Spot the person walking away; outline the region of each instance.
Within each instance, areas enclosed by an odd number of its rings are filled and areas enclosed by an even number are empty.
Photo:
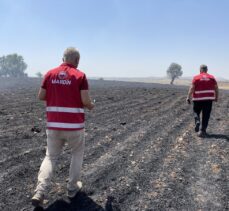
[[[47,123],[47,128],[46,132],[47,136],[47,146],[46,155],[41,165],[38,175],[38,181],[34,196],[32,198],[32,204],[36,207],[41,206],[45,196],[47,193],[56,163],[58,157],[61,152],[63,145],[67,142],[71,149],[71,162],[69,172],[69,179],[67,185],[67,195],[72,199],[82,187],[82,184],[79,180],[83,160],[84,148],[84,108],[91,110],[94,106],[90,98],[88,88],[88,84],[86,76],[84,73],[77,69],[79,63],[80,57],[79,51],[72,47],[66,49],[63,56],[63,62],[60,66],[48,71],[45,76],[38,94],[38,99],[46,101]]]
[[[206,131],[211,113],[212,107],[212,103],[213,101],[217,102],[218,100],[218,86],[216,81],[213,75],[208,74],[208,67],[205,65],[201,65],[200,68],[200,74],[197,75],[193,78],[191,87],[190,87],[186,101],[190,103],[191,98],[193,102],[193,107],[195,122],[195,132],[198,132],[198,136],[203,137],[207,136]],[[200,113],[202,113],[202,121],[200,121]]]

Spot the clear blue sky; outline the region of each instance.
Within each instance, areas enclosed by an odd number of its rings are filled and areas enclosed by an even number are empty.
[[[183,66],[184,76],[192,76],[198,72],[200,64],[208,64],[210,73],[218,77],[229,78],[229,0],[67,0],[63,1],[57,0],[0,0],[0,56],[15,53],[22,55],[28,65],[27,72],[32,75],[39,71],[44,73],[51,68],[60,64],[65,47],[73,46],[79,48],[81,55],[80,68],[90,77],[94,76],[113,77],[134,77],[165,76],[166,70],[171,62],[176,62]]]

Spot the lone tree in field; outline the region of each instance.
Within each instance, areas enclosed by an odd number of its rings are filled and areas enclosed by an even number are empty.
[[[0,76],[9,77],[27,77],[27,75],[24,71],[26,70],[27,66],[27,65],[24,61],[23,57],[19,55],[15,54],[11,54],[9,55],[0,57]]]
[[[41,72],[37,72],[36,75],[38,78],[42,78],[42,76],[43,76]]]
[[[174,84],[173,83],[175,79],[180,77],[180,75],[181,77],[183,73],[181,69],[182,69],[181,65],[180,65],[176,63],[171,63],[168,69],[167,70],[167,74],[171,80],[170,84]]]

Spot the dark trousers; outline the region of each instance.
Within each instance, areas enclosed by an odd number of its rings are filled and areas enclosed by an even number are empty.
[[[212,108],[212,102],[211,100],[207,100],[205,101],[193,101],[193,109],[195,117],[195,124],[196,124],[198,120],[200,123],[200,113],[202,112],[201,130],[202,131],[206,132],[206,131],[208,124]]]

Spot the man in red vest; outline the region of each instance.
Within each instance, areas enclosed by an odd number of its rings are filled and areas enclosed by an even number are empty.
[[[67,194],[70,198],[74,197],[81,188],[83,184],[79,181],[81,166],[82,166],[84,150],[84,108],[91,110],[94,106],[90,98],[88,88],[88,82],[85,74],[77,69],[79,63],[80,55],[78,51],[74,48],[67,48],[64,53],[63,58],[63,62],[60,66],[48,71],[44,78],[42,85],[39,91],[38,99],[46,101],[47,125],[47,148],[46,155],[41,165],[38,177],[38,181],[34,196],[32,198],[32,204],[35,206],[41,206],[50,185],[53,172],[58,157],[61,152],[63,145],[67,142],[71,149],[71,162],[69,172],[69,178],[67,186]]]
[[[190,87],[187,98],[187,102],[190,103],[190,99],[192,98],[193,104],[193,109],[195,117],[195,131],[198,132],[198,136],[201,137],[205,137],[206,135],[206,131],[208,124],[211,112],[212,107],[212,103],[213,101],[217,102],[218,100],[218,86],[214,76],[211,75],[207,73],[208,69],[209,68],[205,65],[201,65],[200,68],[200,74],[194,76],[191,87]],[[202,118],[200,131],[199,132],[200,122],[200,114],[202,111]]]

